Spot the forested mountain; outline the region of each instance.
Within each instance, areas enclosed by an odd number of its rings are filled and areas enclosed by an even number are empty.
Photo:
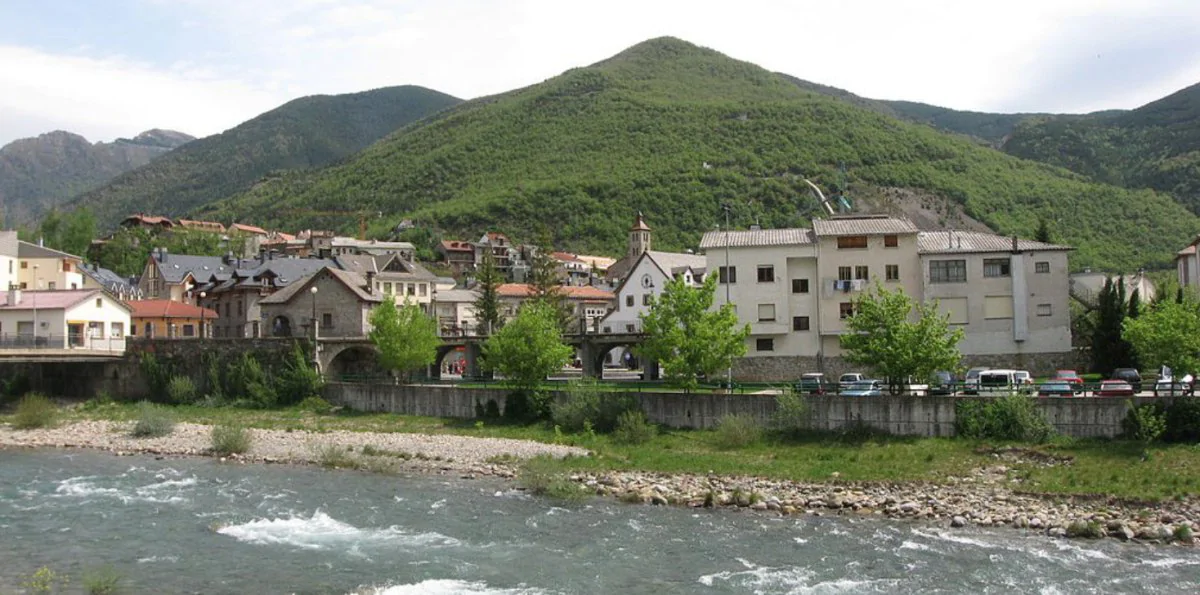
[[[1027,120],[1018,125],[1010,139],[1002,147],[1009,154],[1065,167],[1101,182],[1132,188],[1150,188],[1170,194],[1194,212],[1200,213],[1200,83],[1136,109],[1075,116],[1059,116]]]
[[[205,217],[249,219],[285,226],[342,225],[346,222],[282,216],[284,209],[357,209],[384,214],[374,225],[379,231],[406,217],[454,234],[474,234],[486,227],[529,238],[539,229],[548,229],[562,247],[620,253],[632,214],[643,210],[656,230],[656,245],[669,249],[691,246],[720,220],[722,203],[733,205],[737,225],[790,226],[803,224],[817,210],[801,175],[829,188],[839,184],[844,163],[850,197],[876,205],[898,188],[946,210],[961,209],[1000,232],[1031,236],[1042,219],[1052,222],[1058,240],[1076,246],[1072,265],[1124,269],[1169,263],[1174,251],[1198,229],[1197,218],[1165,195],[1098,184],[1063,169],[1011,157],[960,136],[949,135],[810,90],[756,66],[676,39],[660,38],[639,44],[609,59],[509,93],[470,101],[404,128],[343,162],[315,172],[274,176],[242,194],[202,210]]]
[[[156,129],[142,133],[131,139],[119,139],[111,143],[91,143],[78,134],[57,130],[34,138],[19,139],[0,148],[0,205],[3,209],[4,223],[9,227],[32,222],[46,211],[62,204],[75,195],[98,186],[125,172],[141,166],[172,149],[191,141],[194,137],[178,132]]]
[[[110,227],[132,211],[172,216],[178,216],[213,201],[245,190],[269,172],[323,166],[345,158],[401,127],[459,102],[456,98],[436,91],[414,86],[400,86],[342,95],[305,97],[291,101],[222,133],[197,140],[76,199],[72,206],[91,208],[102,227]]]

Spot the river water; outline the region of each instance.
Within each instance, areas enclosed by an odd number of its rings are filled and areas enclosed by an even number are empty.
[[[463,480],[429,476],[386,476],[283,466],[242,466],[201,459],[156,460],[150,457],[118,457],[90,451],[0,450],[0,593],[9,593],[41,565],[72,577],[72,589],[87,570],[107,565],[125,577],[132,593],[386,593],[552,594],[559,593],[974,593],[1200,593],[1200,548],[1057,540],[1010,530],[950,529],[938,526],[857,518],[770,517],[759,514],[626,505],[605,500],[562,507],[527,496],[495,480]]]

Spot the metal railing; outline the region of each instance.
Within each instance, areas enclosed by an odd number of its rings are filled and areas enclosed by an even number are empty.
[[[0,350],[68,350],[114,352],[125,352],[127,339],[123,337],[110,337],[104,338],[81,335],[28,334],[20,333],[0,333]]]

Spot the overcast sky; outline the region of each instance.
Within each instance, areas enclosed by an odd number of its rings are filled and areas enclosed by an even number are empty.
[[[0,143],[57,129],[75,131],[94,141],[132,135],[151,127],[171,128],[199,136],[217,133],[293,98],[317,93],[341,93],[402,84],[420,85],[469,99],[539,82],[573,67],[595,63],[645,39],[671,35],[771,69],[875,98],[912,100],[969,110],[1076,112],[1135,107],[1200,81],[1200,1],[1194,0],[735,0],[607,0],[600,2],[545,0],[1,0],[0,5]]]

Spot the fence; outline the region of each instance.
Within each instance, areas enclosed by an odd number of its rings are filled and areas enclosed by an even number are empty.
[[[95,338],[84,335],[72,334],[66,335],[44,334],[2,333],[0,337],[0,350],[32,351],[45,350],[75,350],[123,353],[126,348],[126,337]]]

